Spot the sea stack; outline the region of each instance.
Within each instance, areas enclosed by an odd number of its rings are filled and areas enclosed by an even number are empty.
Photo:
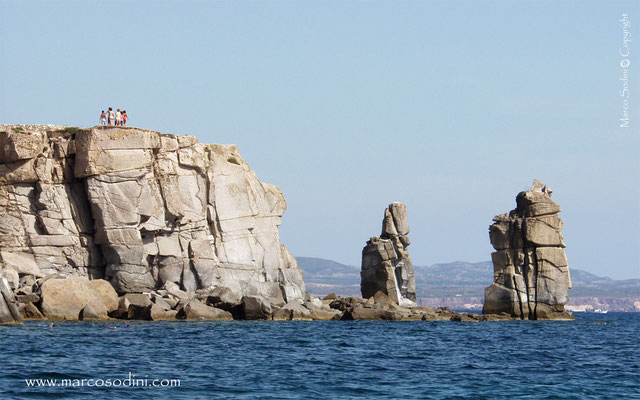
[[[496,251],[491,254],[494,268],[494,283],[485,289],[483,314],[493,314],[506,313],[516,318],[532,320],[551,319],[573,319],[572,315],[564,311],[564,306],[568,301],[568,291],[571,287],[570,275],[561,232],[563,224],[557,214],[562,210],[551,198],[551,189],[535,179],[531,189],[519,193],[516,198],[516,208],[507,214],[501,214],[493,218],[494,223],[490,227],[489,231],[491,243]]]
[[[362,251],[361,290],[362,295],[365,299],[373,297],[379,290],[385,294],[397,304],[409,306],[416,304],[415,275],[407,247],[411,244],[408,237],[409,227],[406,207],[403,203],[393,202],[385,211],[380,237],[371,237]]]
[[[119,294],[148,292],[154,290],[194,292],[216,288],[227,288],[238,296],[258,296],[279,305],[295,300],[302,302],[306,293],[302,275],[295,259],[280,241],[278,229],[287,206],[283,194],[277,187],[260,181],[234,145],[202,144],[193,136],[164,134],[144,129],[108,126],[83,129],[46,125],[0,125],[0,271],[14,271],[22,286],[30,286],[35,280],[54,275],[58,278],[80,277],[108,280]]]

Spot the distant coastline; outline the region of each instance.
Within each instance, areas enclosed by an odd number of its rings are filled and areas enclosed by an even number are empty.
[[[418,292],[418,302],[421,306],[436,307],[446,306],[452,309],[473,311],[482,309],[484,289],[491,281],[492,268],[490,261],[473,263],[459,261],[450,263],[427,266],[415,266]],[[579,269],[571,268],[573,287],[570,291],[570,301],[566,307],[567,311],[590,311],[598,309],[626,312],[640,312],[640,279],[618,280],[598,276]],[[332,292],[347,295],[360,295],[360,268],[321,258],[305,257],[297,257],[299,266],[303,269],[307,290],[314,295],[322,296]]]

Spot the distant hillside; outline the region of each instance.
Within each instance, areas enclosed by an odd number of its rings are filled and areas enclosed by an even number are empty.
[[[299,267],[303,270],[305,285],[308,291],[315,295],[325,295],[332,292],[345,295],[360,295],[360,268],[346,265],[330,260],[318,258],[296,257]]]
[[[425,304],[435,305],[439,304],[469,308],[477,308],[482,302],[485,287],[489,286],[493,279],[493,267],[490,261],[474,263],[458,261],[430,266],[414,266],[416,274],[416,286],[418,298]],[[638,301],[638,309],[640,309],[640,279],[618,280],[600,276],[578,269],[570,268],[573,287],[569,293],[572,300],[570,304],[587,305],[592,304],[594,308],[626,309],[634,307],[634,302]],[[360,267],[346,265],[333,261],[319,258],[297,257],[298,263],[304,272],[304,279],[308,291],[315,295],[322,296],[332,292],[344,295],[360,296]]]
[[[484,296],[484,288],[490,285],[493,280],[493,268],[491,262],[468,263],[466,262],[459,261],[443,264],[437,264],[430,266],[414,266],[416,274],[416,283],[418,296],[423,298],[432,297],[480,297]]]
[[[415,266],[417,291],[418,297],[454,297],[458,295],[469,297],[483,296],[484,288],[492,282],[492,267],[490,262],[472,263],[454,262],[445,264],[437,264],[429,267]],[[345,265],[334,261],[319,258],[297,257],[299,266],[303,269],[305,282],[308,291],[320,295],[334,292],[345,295],[360,295],[360,267]]]

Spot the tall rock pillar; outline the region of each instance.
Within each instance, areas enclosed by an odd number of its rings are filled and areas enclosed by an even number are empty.
[[[573,316],[564,310],[564,306],[568,301],[568,291],[571,287],[570,275],[561,232],[563,223],[557,214],[562,210],[551,198],[551,190],[535,179],[531,189],[519,193],[516,198],[516,208],[509,213],[495,216],[489,230],[491,243],[496,250],[492,255],[494,270],[494,283],[486,288],[483,310],[484,314],[508,313],[513,317],[532,320],[541,319],[573,319]]]
[[[411,244],[408,237],[409,229],[406,207],[403,203],[393,202],[385,211],[382,227],[381,237],[373,237],[368,241],[362,252],[361,289],[363,298],[370,298],[380,291],[388,295],[392,300],[401,305],[415,305],[416,296],[414,271],[407,247]]]

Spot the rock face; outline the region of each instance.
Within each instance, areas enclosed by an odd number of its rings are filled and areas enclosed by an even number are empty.
[[[536,180],[530,190],[519,193],[516,198],[516,208],[509,213],[496,216],[489,230],[491,243],[496,250],[492,255],[494,270],[494,283],[486,288],[483,309],[484,314],[508,313],[513,317],[532,320],[539,319],[573,319],[572,315],[565,312],[564,306],[568,301],[568,290],[571,286],[568,264],[564,250],[565,246],[561,232],[563,223],[557,215],[561,209],[551,198],[551,190]]]
[[[50,279],[42,284],[41,291],[42,302],[41,307],[43,313],[48,319],[73,320],[82,319],[81,313],[84,309],[85,319],[107,319],[107,314],[108,310],[104,303],[100,294],[90,283],[86,277],[69,277],[65,279]]]
[[[295,259],[280,241],[278,228],[287,205],[278,187],[260,182],[233,145],[202,145],[194,136],[170,135],[141,129],[117,127],[101,127],[82,129],[40,125],[28,126],[0,125],[0,258],[4,264],[22,276],[40,277],[58,273],[61,277],[79,276],[108,279],[119,294],[149,291],[173,284],[187,292],[224,286],[242,296],[278,297],[287,301],[304,299],[305,289],[302,274]]]
[[[97,292],[106,308],[107,312],[110,313],[118,309],[119,299],[118,295],[110,284],[106,281],[102,279],[96,279],[89,282],[92,288]]]
[[[416,305],[415,274],[407,248],[410,243],[408,236],[409,229],[406,205],[394,201],[385,211],[382,227],[382,233],[380,237],[372,237],[367,243],[362,252],[361,287],[362,296],[366,299],[372,297],[379,291],[389,296],[396,304],[405,305]]]
[[[22,323],[22,318],[13,292],[10,288],[9,283],[6,278],[0,276],[0,324],[18,324]]]
[[[204,304],[196,300],[192,300],[184,306],[183,311],[180,316],[188,320],[196,320],[200,319],[211,320],[233,320],[232,314],[226,311],[216,308],[207,306]]]

